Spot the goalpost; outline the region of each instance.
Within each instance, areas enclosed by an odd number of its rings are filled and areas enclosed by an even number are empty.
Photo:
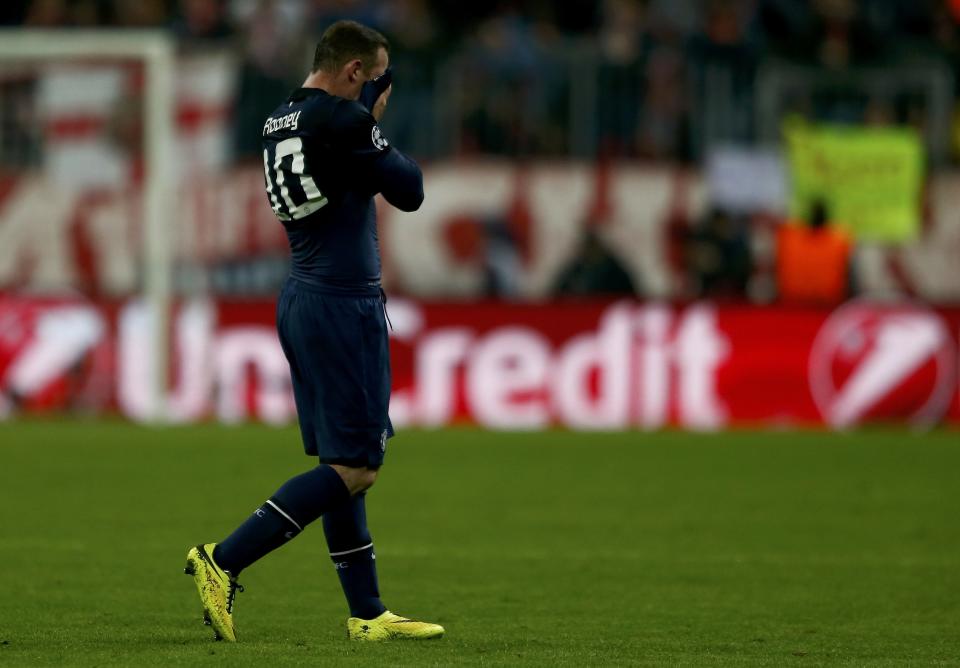
[[[158,424],[166,421],[165,402],[170,354],[168,329],[171,304],[171,263],[170,212],[173,193],[174,91],[174,67],[175,45],[170,36],[161,31],[56,30],[10,29],[0,31],[0,63],[89,60],[94,59],[123,59],[142,63],[144,74],[144,106],[143,154],[144,158],[143,235],[143,290],[151,312],[151,350],[145,352],[150,358],[150,374],[151,422]]]

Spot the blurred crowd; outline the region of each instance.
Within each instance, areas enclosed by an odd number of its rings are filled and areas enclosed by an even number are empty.
[[[519,0],[471,4],[442,0],[7,0],[0,5],[0,22],[7,25],[142,28],[165,26],[176,34],[185,49],[227,43],[243,55],[237,136],[240,155],[257,151],[248,129],[257,125],[276,99],[301,80],[313,41],[326,25],[339,18],[354,18],[382,30],[391,39],[398,86],[389,129],[397,141],[423,156],[480,153],[512,155],[606,155],[687,161],[701,159],[711,142],[758,140],[756,103],[758,69],[766,63],[783,61],[838,74],[856,67],[885,67],[898,63],[939,63],[955,82],[960,72],[960,0]],[[877,95],[840,79],[838,84],[809,92],[791,108],[824,121],[925,124],[929,101],[906,88]]]
[[[773,101],[773,128],[789,113],[836,123],[914,126],[925,139],[932,167],[960,156],[960,114],[953,98],[960,82],[960,0],[519,0],[479,3],[440,0],[6,0],[0,4],[0,26],[142,29],[159,27],[172,31],[183,50],[226,49],[236,54],[238,79],[232,112],[234,157],[260,161],[260,130],[264,117],[304,78],[318,34],[337,19],[352,18],[379,29],[389,37],[396,84],[384,125],[393,142],[422,159],[470,156],[621,158],[700,164],[713,146],[761,144],[776,139],[764,135],[764,87],[790,76],[796,90],[784,87]],[[750,287],[757,263],[751,242],[751,219],[712,207],[700,220],[685,221],[671,251],[687,275],[684,298],[771,298]],[[851,244],[830,225],[830,214],[821,205],[777,238],[776,281],[781,298],[791,289],[799,300],[838,302],[854,293]],[[574,256],[556,276],[551,292],[556,295],[645,294],[645,286],[626,269],[615,250],[588,226]],[[486,294],[508,298],[519,292],[519,243],[503,220],[484,221]],[[944,75],[929,85],[914,75],[933,71]]]

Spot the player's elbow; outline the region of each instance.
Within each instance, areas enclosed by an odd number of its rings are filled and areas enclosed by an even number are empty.
[[[387,202],[399,210],[406,212],[412,212],[418,210],[422,203],[424,198],[422,186],[416,189],[406,189],[402,191],[381,191]]]
[[[416,163],[394,149],[380,162],[380,190],[384,197],[390,204],[404,212],[410,212],[418,210],[424,200],[423,179],[422,171]]]
[[[414,191],[412,191],[403,198],[401,202],[397,203],[397,208],[405,212],[412,212],[418,210],[424,201],[424,193],[422,185]]]
[[[424,199],[423,180],[418,168],[415,174],[411,173],[404,179],[398,179],[392,188],[382,192],[389,203],[404,212],[410,212],[418,210]]]

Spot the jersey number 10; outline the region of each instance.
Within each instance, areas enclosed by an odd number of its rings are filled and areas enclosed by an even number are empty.
[[[306,171],[301,137],[292,137],[279,142],[263,152],[266,188],[274,212],[281,221],[298,220],[317,211],[328,203],[327,198],[321,193],[313,179]],[[299,176],[299,188],[294,187],[292,192],[287,179],[293,180],[293,176]],[[271,169],[275,175],[275,180],[271,178]]]

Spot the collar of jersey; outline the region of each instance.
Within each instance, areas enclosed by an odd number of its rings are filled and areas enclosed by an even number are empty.
[[[287,101],[295,101],[304,99],[311,96],[322,94],[329,95],[327,92],[319,88],[305,88],[301,87],[293,91]]]

